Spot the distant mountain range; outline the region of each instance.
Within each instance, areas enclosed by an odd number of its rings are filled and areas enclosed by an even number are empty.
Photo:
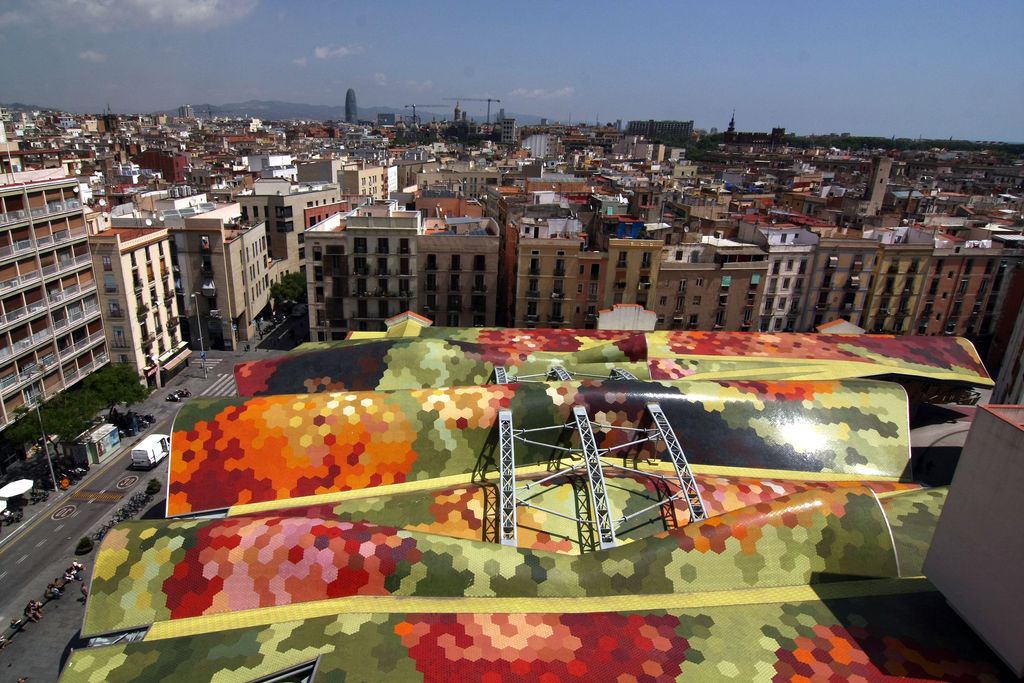
[[[204,117],[209,113],[216,117],[253,117],[265,120],[298,120],[337,121],[344,120],[344,106],[318,105],[270,100],[251,100],[243,102],[216,105],[208,103],[191,104],[195,113],[198,117]],[[378,113],[393,113],[399,116],[412,114],[410,109],[389,107],[359,107],[358,111],[360,120],[375,121]],[[448,109],[428,108],[418,110],[417,114],[422,121],[430,121],[432,117],[452,117],[455,105],[453,101]],[[13,112],[23,112],[43,110],[77,111],[14,102],[3,106]],[[542,118],[534,115],[506,112],[506,116],[515,117],[519,125],[539,124]],[[154,113],[177,115],[177,108]],[[484,114],[469,115],[473,118],[481,122],[486,118]],[[492,121],[498,116],[498,107],[492,107],[491,113]]]

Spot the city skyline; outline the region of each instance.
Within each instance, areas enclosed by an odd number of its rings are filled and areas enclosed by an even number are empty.
[[[498,97],[507,110],[562,120],[693,119],[697,127],[724,129],[734,108],[740,130],[766,130],[779,125],[799,134],[844,132],[860,135],[1021,141],[1024,137],[1017,113],[1024,104],[1024,52],[1018,49],[1014,29],[1024,21],[1024,4],[994,2],[969,6],[909,4],[841,7],[796,3],[769,14],[756,5],[722,7],[652,4],[631,15],[603,6],[499,7],[467,13],[462,5],[444,2],[425,13],[411,10],[244,0],[233,1],[49,0],[8,3],[0,13],[0,100],[78,111],[161,111],[189,102],[219,104],[257,99],[343,106],[346,88],[354,88],[364,107],[446,102],[447,97]],[[472,117],[483,119],[485,103],[463,102]],[[880,19],[864,31],[864,17]],[[48,59],[32,59],[44,45]]]

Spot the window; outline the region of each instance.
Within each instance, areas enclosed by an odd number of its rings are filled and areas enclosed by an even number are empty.
[[[751,288],[755,288],[759,284],[761,279],[761,275],[757,273],[751,275],[750,284]]]
[[[590,270],[590,279],[596,279],[599,277],[600,269],[600,263],[592,263]]]
[[[451,257],[451,271],[457,271],[461,270],[461,258],[459,254],[453,254]]]
[[[698,277],[695,281],[695,286],[699,288],[703,288],[704,284],[704,280],[702,277]]]
[[[361,254],[367,253],[367,245],[366,238],[356,237],[354,240],[354,253]]]
[[[474,271],[482,271],[486,270],[486,256],[481,254],[474,255]]]
[[[626,267],[627,263],[627,254],[623,251],[624,252],[619,252],[617,260],[617,267],[622,268]]]
[[[772,270],[772,274],[777,276],[780,272],[781,268],[781,261],[776,261],[773,263]]]
[[[662,307],[663,306],[667,305],[667,296],[661,296],[659,299],[659,303]]]
[[[110,256],[102,256],[103,271],[112,271],[112,261]]]
[[[732,275],[726,275],[721,278],[721,289],[729,289],[731,285]]]
[[[701,295],[697,295],[693,297],[692,301],[692,305],[697,306],[701,304]]]
[[[588,291],[588,298],[596,298],[598,294],[598,283],[590,283]]]
[[[641,264],[641,268],[650,268],[652,261],[652,252],[643,252]]]
[[[377,253],[382,254],[387,254],[389,251],[389,242],[388,238],[377,238]]]

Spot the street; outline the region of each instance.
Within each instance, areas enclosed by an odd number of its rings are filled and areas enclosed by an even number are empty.
[[[236,363],[269,357],[271,348],[287,349],[292,347],[286,331],[290,326],[283,324],[263,338],[269,348],[237,352],[207,350],[206,373],[197,354],[186,368],[164,387],[155,390],[144,403],[128,407],[136,412],[155,415],[155,423],[139,435],[125,438],[118,453],[99,465],[94,465],[85,477],[65,491],[50,494],[46,501],[24,507],[25,519],[19,524],[0,529],[0,633],[13,619],[22,617],[22,610],[29,600],[41,598],[48,582],[63,575],[66,568],[76,559],[86,565],[85,583],[90,581],[96,550],[77,558],[73,552],[80,538],[90,535],[106,521],[133,495],[144,490],[149,480],[155,478],[161,482],[161,490],[137,518],[160,518],[164,516],[168,459],[149,471],[129,469],[131,445],[151,433],[169,433],[174,415],[183,404],[164,400],[172,390],[188,388],[193,398],[237,395],[232,369]],[[15,681],[23,675],[34,681],[55,681],[71,648],[82,646],[78,638],[84,607],[77,582],[60,598],[44,605],[42,621],[28,624],[0,653],[0,681]]]

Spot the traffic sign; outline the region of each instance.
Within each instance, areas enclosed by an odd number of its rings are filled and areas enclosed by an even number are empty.
[[[202,360],[206,360],[206,353],[205,351],[201,351],[200,355],[200,359]]]

